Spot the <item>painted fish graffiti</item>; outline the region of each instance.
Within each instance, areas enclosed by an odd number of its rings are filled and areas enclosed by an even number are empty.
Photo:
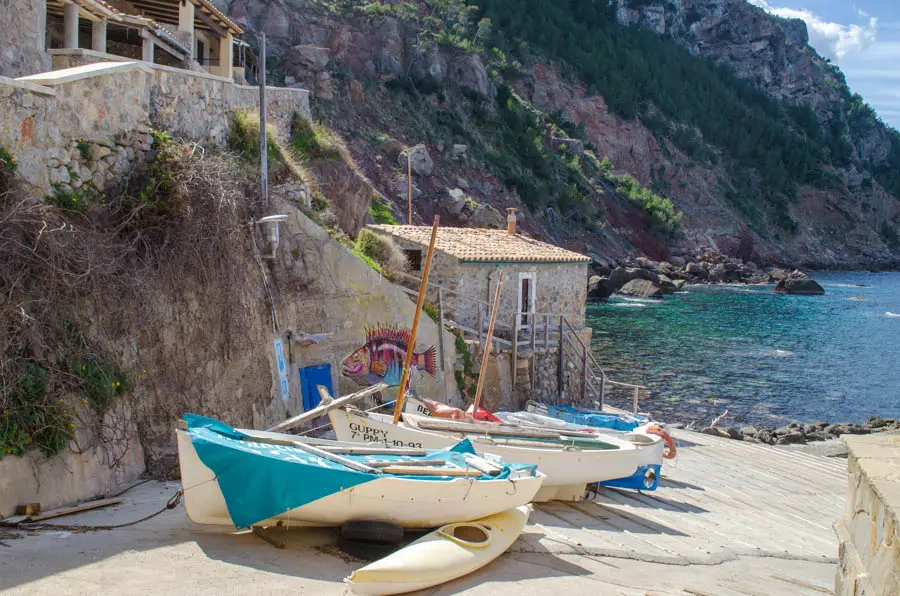
[[[355,350],[342,361],[342,374],[362,386],[370,386],[383,381],[389,386],[399,386],[404,362],[411,332],[407,329],[400,329],[384,325],[366,329],[366,339],[364,344]],[[412,367],[434,376],[436,368],[436,350],[434,345],[422,352],[413,352]]]

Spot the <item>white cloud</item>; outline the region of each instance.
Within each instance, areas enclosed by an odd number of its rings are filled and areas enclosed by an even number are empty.
[[[760,7],[772,14],[785,18],[794,18],[803,20],[806,24],[809,32],[810,44],[818,50],[822,55],[834,59],[839,59],[850,53],[865,50],[876,42],[878,33],[878,19],[859,10],[860,16],[868,19],[867,24],[845,24],[828,21],[823,19],[808,9],[801,9],[781,8],[773,6],[766,0],[747,0],[752,4]]]

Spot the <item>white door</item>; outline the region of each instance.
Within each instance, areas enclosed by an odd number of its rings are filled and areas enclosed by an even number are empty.
[[[532,314],[535,309],[535,273],[520,273],[518,277],[517,308],[519,315],[519,327],[530,327],[532,324]]]

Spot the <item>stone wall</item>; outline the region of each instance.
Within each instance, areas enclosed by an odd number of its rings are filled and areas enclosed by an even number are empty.
[[[48,70],[50,66],[50,60],[45,52],[46,4],[44,0],[0,0],[0,63],[0,76],[12,78]]]
[[[226,143],[233,114],[237,110],[258,110],[258,87],[240,86],[220,77],[139,62],[106,62],[86,65],[13,80],[0,77],[0,145],[11,152],[17,161],[19,175],[39,194],[48,194],[56,184],[69,182],[73,145],[97,145],[119,153],[119,168],[112,172],[118,176],[127,172],[150,146],[146,135],[151,126],[211,147],[221,147]],[[307,90],[270,88],[267,97],[268,117],[283,138],[288,136],[293,113],[310,118]],[[102,164],[99,170],[90,167],[78,176],[85,181],[102,172],[104,183],[116,180]],[[75,60],[86,50],[69,50]],[[92,163],[89,159],[77,167]]]
[[[834,526],[839,542],[840,563],[835,580],[835,595],[840,596],[875,596],[900,594],[900,435],[876,434],[872,435],[845,435],[843,439],[849,450],[848,464],[849,482],[844,518]]]
[[[535,293],[534,312],[566,315],[573,327],[579,329],[584,326],[585,314],[587,267],[585,263],[571,264],[541,263],[489,264],[475,264],[459,263],[457,291],[461,296],[487,301],[488,287],[494,288],[500,271],[505,275],[500,298],[500,312],[507,316],[496,324],[510,329],[511,323],[508,315],[518,309],[519,273],[534,273]],[[475,327],[478,313],[470,311],[463,315],[465,307],[460,304],[461,324]],[[539,317],[538,324],[542,326],[543,322]],[[493,300],[493,289],[490,294]]]

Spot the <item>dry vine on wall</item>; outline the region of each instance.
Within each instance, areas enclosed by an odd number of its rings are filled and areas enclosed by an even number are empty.
[[[248,345],[253,314],[260,301],[250,250],[251,200],[244,181],[253,178],[233,156],[208,154],[194,144],[172,141],[163,133],[155,133],[154,152],[146,164],[119,191],[104,195],[86,185],[78,189],[57,189],[53,196],[39,201],[18,188],[14,162],[0,149],[0,290],[5,298],[0,305],[0,454],[20,454],[34,445],[49,455],[60,451],[77,435],[73,448],[82,449],[101,443],[121,449],[131,434],[138,432],[143,443],[171,442],[171,422],[186,411],[209,412],[216,392],[209,373]],[[111,464],[122,454],[110,453]]]

